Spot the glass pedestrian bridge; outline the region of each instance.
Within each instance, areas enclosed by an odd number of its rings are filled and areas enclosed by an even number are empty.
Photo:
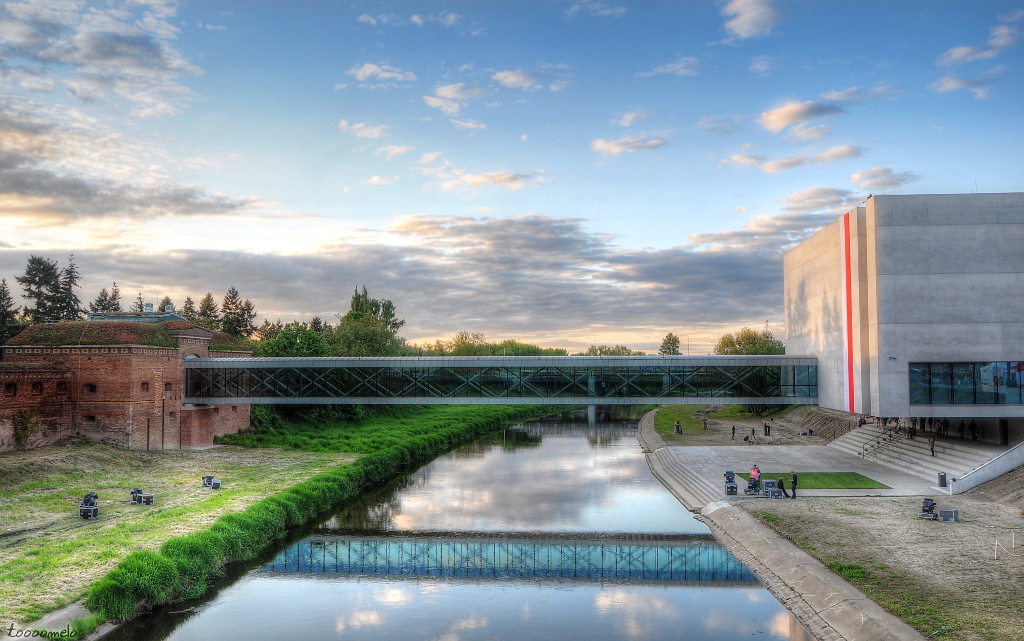
[[[302,358],[193,358],[185,360],[185,404],[552,404],[579,405],[709,404],[818,404],[816,357],[769,356],[480,357]]]
[[[259,571],[263,574],[284,574],[371,575],[375,577],[515,580],[554,579],[577,581],[622,581],[652,583],[757,584],[757,579],[746,567],[710,537],[625,539],[581,535],[551,540],[502,536],[417,537],[404,533],[378,533],[367,537],[314,537],[290,546]]]

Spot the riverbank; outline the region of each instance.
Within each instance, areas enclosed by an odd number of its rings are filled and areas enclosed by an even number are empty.
[[[66,444],[0,455],[0,589],[0,622],[22,627],[46,613],[80,599],[89,585],[110,571],[133,550],[157,550],[168,539],[207,528],[224,514],[238,511],[289,486],[355,460],[358,454],[245,449],[238,447],[219,447],[198,451],[176,450],[141,452],[83,439]],[[99,493],[99,519],[84,521],[78,518],[78,503],[87,492]],[[128,497],[135,486],[156,494],[156,503],[152,507],[129,504]],[[200,486],[203,475],[214,475],[223,481],[223,488],[217,492]]]
[[[85,604],[94,614],[92,623],[101,620],[125,620],[155,605],[201,596],[226,564],[253,559],[285,531],[309,522],[324,512],[358,496],[361,492],[412,468],[452,448],[513,421],[549,413],[553,409],[540,406],[452,406],[427,408],[395,418],[365,420],[343,426],[321,424],[305,426],[310,438],[305,445],[311,449],[330,449],[316,436],[332,432],[337,449],[344,449],[343,440],[369,450],[377,443],[385,445],[351,463],[328,470],[252,504],[244,510],[223,515],[208,528],[165,541],[157,550],[136,550],[127,555],[109,573],[90,587]],[[289,424],[260,443],[267,446],[275,438],[302,446],[293,439],[303,426]]]

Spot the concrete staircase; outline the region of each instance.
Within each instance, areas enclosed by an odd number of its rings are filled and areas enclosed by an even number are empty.
[[[938,484],[938,472],[946,472],[948,480],[961,477],[969,471],[992,459],[1004,449],[967,443],[957,437],[945,439],[936,439],[934,457],[929,453],[928,438],[934,434],[930,432],[919,432],[915,440],[908,439],[905,431],[898,434],[896,439],[875,449],[870,445],[866,460],[897,469]],[[830,446],[858,456],[862,455],[865,444],[872,444],[883,434],[883,429],[872,425],[864,425],[847,433],[831,442]]]
[[[693,512],[700,512],[706,504],[725,498],[724,480],[717,486],[700,477],[683,465],[679,461],[669,448],[663,447],[647,455],[648,463],[653,473],[672,494],[682,502],[687,509]]]

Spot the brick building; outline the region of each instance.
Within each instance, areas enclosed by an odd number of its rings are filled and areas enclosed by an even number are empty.
[[[249,426],[249,405],[200,406],[183,403],[183,361],[188,357],[247,356],[227,335],[207,331],[184,321],[142,322],[117,320],[37,324],[11,339],[2,348],[3,361],[0,365],[0,451],[15,449],[14,424],[20,413],[34,411],[40,427],[27,443],[31,448],[50,444],[69,434],[80,434],[96,439],[110,440],[136,450],[187,449],[213,444],[213,436],[236,432]],[[161,316],[149,315],[153,321],[161,321]]]

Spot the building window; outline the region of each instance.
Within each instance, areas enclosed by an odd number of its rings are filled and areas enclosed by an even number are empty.
[[[144,392],[149,392],[149,383],[147,382],[142,382],[141,385],[141,391]]]
[[[175,419],[176,415],[176,413],[172,411],[173,412],[169,412],[169,418],[171,419]]]
[[[213,414],[217,415],[218,413],[219,415],[219,407],[214,407],[213,410]]]
[[[948,363],[909,363],[909,388],[911,405],[988,405],[999,404],[1024,405],[1024,360],[1003,362]]]
[[[83,416],[83,421],[89,423],[95,423],[96,421],[96,416],[94,415],[87,415]]]
[[[172,391],[172,383],[165,383],[164,386],[164,391],[168,391],[166,392]]]
[[[96,384],[84,384],[82,388],[83,393],[88,394],[94,394],[97,392],[97,388]]]
[[[32,385],[32,396],[39,396],[43,395],[43,382],[34,382]]]
[[[13,397],[17,395],[17,384],[13,383],[7,383],[4,387],[4,396]]]
[[[63,394],[67,393],[67,382],[58,382],[56,386],[56,392],[59,394]]]
[[[232,412],[237,412],[237,406],[232,406]]]

